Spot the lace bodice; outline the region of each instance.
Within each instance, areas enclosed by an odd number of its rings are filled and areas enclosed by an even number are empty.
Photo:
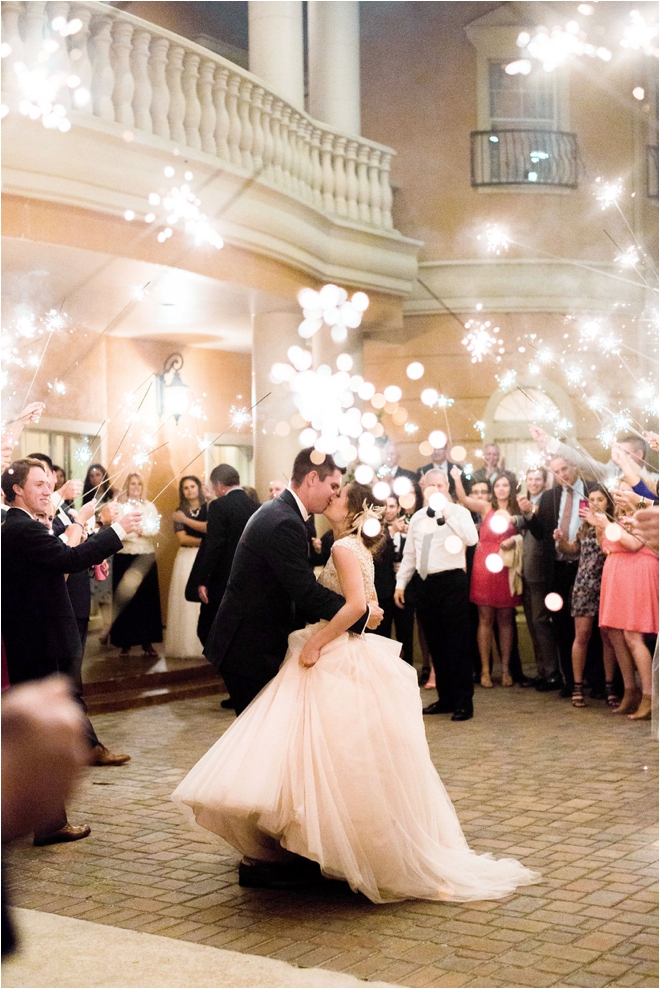
[[[366,601],[368,602],[375,597],[374,574],[374,565],[372,555],[360,538],[354,535],[350,535],[337,540],[334,545],[346,546],[357,556],[362,574]],[[318,579],[321,584],[339,594],[343,594],[337,572],[331,555]]]

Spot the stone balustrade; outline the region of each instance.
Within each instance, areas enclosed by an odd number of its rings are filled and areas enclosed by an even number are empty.
[[[50,70],[78,76],[91,97],[82,108],[71,108],[70,91],[64,85],[57,95],[75,126],[83,125],[87,113],[121,129],[154,135],[181,147],[213,156],[216,160],[268,184],[326,214],[382,231],[392,230],[390,168],[394,150],[359,137],[344,135],[301,112],[261,84],[259,79],[213,52],[125,12],[92,0],[79,3],[5,0],[2,4],[2,39],[12,50],[2,61],[2,91],[5,102],[15,105],[22,95],[14,64],[18,60],[33,69],[45,41],[56,41],[60,46],[47,63]],[[54,19],[81,20],[82,28],[65,38],[51,28]]]

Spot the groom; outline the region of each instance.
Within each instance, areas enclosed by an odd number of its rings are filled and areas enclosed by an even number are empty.
[[[236,551],[227,587],[206,644],[205,656],[220,671],[238,715],[277,673],[286,653],[288,636],[294,627],[294,615],[308,623],[332,619],[344,604],[344,598],[317,583],[308,560],[308,535],[305,523],[311,514],[324,512],[332,500],[338,496],[345,468],[339,468],[328,454],[320,465],[311,461],[312,448],[305,448],[295,458],[289,488],[278,498],[266,502],[248,521]],[[372,604],[350,631],[362,633],[366,626],[376,628],[382,619],[383,610]]]

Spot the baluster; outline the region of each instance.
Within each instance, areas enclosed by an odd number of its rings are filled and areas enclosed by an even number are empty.
[[[113,36],[113,44],[110,51],[110,58],[114,73],[114,85],[112,97],[115,113],[115,120],[125,126],[130,127],[134,126],[134,117],[132,103],[134,88],[134,82],[130,62],[130,58],[132,46],[131,41],[134,28],[130,22],[118,20],[114,23]]]
[[[323,208],[323,197],[322,193],[323,175],[320,150],[321,144],[320,140],[321,136],[321,129],[312,126],[311,141],[311,180],[312,202],[314,206],[320,209]]]
[[[289,188],[292,194],[297,198],[302,198],[300,178],[301,168],[301,160],[299,144],[299,132],[300,116],[297,112],[292,110],[288,128],[289,138],[289,143],[291,151],[289,170],[290,181]]]
[[[45,35],[58,46],[57,50],[51,54],[46,64],[49,75],[56,76],[60,74],[66,80],[71,74],[71,64],[69,58],[67,38],[61,36],[59,32],[52,28],[52,24],[55,19],[62,17],[67,22],[69,18],[69,3],[57,1],[47,3]],[[71,91],[65,82],[57,92],[53,103],[63,105],[68,112],[71,108]]]
[[[215,135],[216,153],[219,158],[224,161],[230,161],[228,138],[230,127],[230,120],[226,104],[227,96],[227,85],[229,69],[217,68],[213,90],[213,99],[216,117]]]
[[[104,119],[114,121],[114,108],[112,100],[112,96],[114,85],[114,74],[110,60],[110,49],[112,42],[112,37],[111,33],[113,21],[110,17],[93,18],[92,24],[91,51],[92,77],[92,106],[94,115]]]
[[[262,155],[263,161],[263,176],[272,181],[273,177],[273,166],[274,148],[272,112],[272,107],[274,98],[273,94],[265,93],[263,99],[262,113],[261,118],[264,137],[264,142]]]
[[[70,51],[70,57],[73,73],[80,78],[81,84],[78,90],[81,99],[80,103],[73,101],[78,111],[82,113],[92,114],[91,92],[92,88],[92,68],[90,60],[90,23],[92,15],[92,9],[82,4],[74,4],[71,8],[71,17],[79,19],[82,23],[82,27],[73,37],[73,46]],[[86,93],[87,99],[81,100]]]
[[[178,143],[185,144],[186,140],[186,134],[184,124],[186,109],[186,103],[181,80],[183,72],[183,65],[184,47],[177,45],[171,45],[169,51],[166,72],[166,79],[170,98],[168,116],[170,131],[170,139]]]
[[[170,136],[170,130],[168,117],[170,98],[166,73],[169,40],[155,36],[151,42],[148,68],[152,91],[150,111],[154,134],[167,140]]]
[[[262,116],[264,91],[263,87],[255,87],[252,95],[251,110],[251,120],[253,137],[252,148],[253,168],[255,173],[261,173],[264,167],[263,153],[264,149],[265,139],[264,125]]]
[[[199,76],[199,94],[201,110],[200,126],[199,127],[202,150],[215,156],[216,152],[215,130],[216,126],[216,112],[213,99],[213,84],[215,69],[215,64],[209,60],[204,60],[201,65]]]
[[[346,186],[347,208],[348,216],[352,219],[359,219],[358,195],[359,189],[356,168],[356,162],[358,143],[357,141],[349,141],[347,146],[346,157]]]
[[[133,105],[134,119],[134,125],[138,129],[151,133],[153,128],[150,112],[152,97],[152,87],[148,72],[150,33],[143,30],[137,30],[133,36],[133,42],[130,62],[134,83]]]
[[[229,79],[227,93],[227,106],[230,124],[228,139],[230,159],[233,163],[239,166],[241,165],[241,151],[240,147],[241,131],[241,122],[238,110],[238,95],[241,82],[241,77],[233,74]]]
[[[381,208],[382,200],[382,194],[380,182],[380,165],[382,153],[379,149],[372,149],[369,159],[369,182],[370,190],[369,199],[371,210],[371,222],[374,227],[382,227],[382,212]]]
[[[45,17],[46,3],[39,0],[32,0],[22,5],[24,11],[23,20],[24,42],[24,61],[28,69],[34,69],[37,64],[36,57],[43,47],[45,31]]]
[[[346,152],[347,138],[343,137],[336,137],[334,144],[334,163],[335,185],[335,206],[337,214],[341,216],[347,216],[346,189],[346,162],[345,158]]]
[[[283,179],[282,168],[284,156],[284,148],[282,132],[282,124],[283,102],[278,99],[274,100],[271,122],[273,139],[273,155],[272,180],[277,186],[282,187],[283,183]]]
[[[365,145],[360,145],[358,151],[357,162],[358,199],[359,213],[359,217],[361,221],[367,224],[371,224],[371,214],[369,205],[370,193],[370,187],[368,170],[369,156],[370,148]]]
[[[304,179],[305,197],[307,201],[311,203],[313,199],[312,185],[313,177],[312,150],[311,141],[312,132],[314,129],[313,125],[305,119],[303,133],[303,149],[304,171]]]
[[[198,96],[197,87],[199,76],[200,55],[188,51],[183,58],[183,66],[182,89],[184,95],[185,105],[184,126],[187,147],[201,149],[201,140],[199,132],[201,117],[201,106]]]
[[[382,225],[385,229],[393,229],[393,221],[391,212],[393,199],[390,181],[390,171],[392,154],[384,152],[383,155],[380,170]]]
[[[23,4],[14,0],[6,0],[2,4],[2,40],[10,46],[11,52],[2,61],[2,93],[9,93],[17,92],[19,88],[14,65],[16,61],[22,61],[24,48],[19,31],[19,21],[23,8]]]
[[[241,137],[240,141],[241,159],[241,163],[244,168],[249,171],[253,170],[252,146],[253,144],[253,128],[250,118],[251,100],[251,96],[254,84],[248,81],[243,81],[240,86],[239,91],[239,114],[241,122]]]
[[[333,153],[334,135],[329,132],[322,132],[321,147],[322,191],[322,203],[324,211],[328,213],[335,213],[335,201],[334,197],[335,185],[335,180],[333,162]]]
[[[283,105],[282,110],[281,132],[283,148],[281,185],[284,189],[289,190],[293,188],[293,183],[291,169],[292,169],[293,153],[291,142],[290,123],[293,110],[290,106]]]

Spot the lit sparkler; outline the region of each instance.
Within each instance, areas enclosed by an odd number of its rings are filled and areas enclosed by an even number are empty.
[[[640,263],[640,258],[635,247],[630,245],[624,252],[615,258],[615,262],[625,269],[632,269],[637,267]]]
[[[472,363],[482,362],[484,356],[492,354],[493,348],[497,345],[501,348],[503,341],[493,334],[499,332],[499,327],[491,327],[491,321],[482,323],[471,319],[464,325],[468,332],[461,342],[470,354]]]
[[[488,224],[484,235],[479,234],[476,239],[481,241],[482,235],[485,242],[487,251],[498,255],[508,250],[511,240],[507,230],[498,224]]]
[[[238,407],[233,404],[230,408],[229,413],[231,427],[239,430],[252,422],[252,415],[250,410],[245,407]]]
[[[508,391],[514,388],[517,382],[517,371],[514,369],[509,369],[501,376],[495,375],[497,382],[498,380],[499,388],[503,391]]]
[[[623,186],[620,179],[613,182],[602,182],[600,178],[595,180],[598,186],[595,193],[596,198],[601,205],[601,209],[605,210],[612,205],[617,205],[623,193]]]
[[[625,27],[623,36],[620,42],[621,47],[628,48],[642,52],[647,55],[658,57],[658,24],[648,24],[642,14],[636,10],[632,10],[629,16],[630,23]]]
[[[164,191],[150,193],[148,199],[149,205],[152,209],[144,215],[143,220],[148,224],[156,222],[157,216],[152,207],[161,208],[164,214],[160,222],[165,224],[156,237],[162,244],[173,235],[173,228],[180,224],[188,235],[193,238],[195,246],[208,245],[220,250],[224,245],[224,241],[207,216],[201,211],[201,201],[192,189],[190,184],[194,177],[192,172],[186,170],[183,182]],[[130,209],[125,211],[124,217],[129,223],[136,219],[136,213]],[[171,165],[164,169],[165,178],[173,178],[176,172]]]

